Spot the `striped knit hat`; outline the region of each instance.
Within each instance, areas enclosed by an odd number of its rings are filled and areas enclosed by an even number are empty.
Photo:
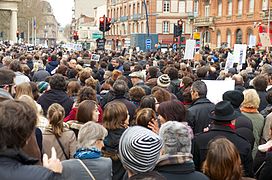
[[[139,126],[134,126],[129,128],[125,131],[121,137],[119,145],[119,148],[120,158],[122,162],[124,167],[130,170],[134,173],[136,174],[145,172],[152,171],[155,167],[160,155],[160,151],[162,147],[162,142],[160,138],[160,137],[150,130],[146,128]]]
[[[166,88],[170,85],[170,81],[171,81],[168,75],[166,74],[162,74],[164,75],[159,76],[157,80],[157,84],[159,87]]]

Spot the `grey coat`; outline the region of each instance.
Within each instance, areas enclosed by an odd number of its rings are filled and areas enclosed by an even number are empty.
[[[85,159],[81,161],[85,164],[96,180],[111,180],[112,178],[112,162],[110,158],[109,158],[99,157],[101,158],[93,159]],[[72,159],[68,160],[62,161],[63,168],[62,177],[66,180],[78,180],[76,179],[85,180],[90,180],[92,179],[88,173],[85,169],[77,159]]]

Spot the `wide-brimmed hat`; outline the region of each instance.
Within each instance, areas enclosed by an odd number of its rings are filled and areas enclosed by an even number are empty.
[[[216,121],[231,121],[237,118],[239,115],[234,109],[233,107],[229,101],[222,101],[218,103],[215,106],[214,110],[209,114],[209,118]]]

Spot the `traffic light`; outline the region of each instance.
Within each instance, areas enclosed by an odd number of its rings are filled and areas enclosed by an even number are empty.
[[[107,18],[104,17],[100,17],[99,20],[99,30],[103,32],[105,31],[105,26],[104,28],[105,23],[105,19]]]
[[[19,31],[16,31],[16,37],[19,38]]]
[[[111,29],[110,25],[111,27],[111,18],[106,18],[106,26],[105,31],[109,31]]]
[[[21,32],[20,36],[22,40],[23,38],[24,40],[24,32]]]
[[[110,30],[111,29],[110,25],[111,27],[111,18],[108,18],[104,16],[102,17],[100,17],[99,20],[99,30],[103,32],[106,32]]]
[[[77,30],[76,32],[75,30],[73,34],[73,39],[76,41],[79,39],[78,34]]]

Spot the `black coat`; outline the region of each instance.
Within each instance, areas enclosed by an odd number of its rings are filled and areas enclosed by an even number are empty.
[[[50,180],[61,179],[61,175],[53,172],[48,169],[41,166],[36,165],[32,165],[38,162],[37,161],[29,157],[28,157],[20,151],[12,149],[9,149],[4,152],[0,152],[0,179],[3,180],[19,180],[17,179],[24,180],[35,180]]]
[[[203,132],[203,129],[207,127],[211,122],[211,120],[208,116],[208,115],[214,108],[214,104],[211,102],[206,98],[200,98],[193,102],[191,106],[188,110],[188,123],[191,127],[194,133],[195,134]]]
[[[272,178],[272,170],[271,172],[272,168],[272,152],[267,152],[266,155],[265,159],[265,163],[263,167],[260,172],[260,174],[258,179],[261,180],[271,180]]]
[[[260,104],[258,110],[260,112],[266,108],[268,104],[267,99],[266,101],[267,92],[265,91],[257,91],[258,94],[260,99]]]
[[[61,90],[57,90],[51,89],[43,94],[38,98],[37,103],[39,103],[41,105],[44,112],[45,117],[46,116],[49,106],[53,104],[53,103],[57,103],[61,105],[65,110],[65,117],[69,114],[72,108],[73,104],[74,103],[72,99],[68,97],[68,95],[64,92],[66,91]]]
[[[243,114],[241,113],[239,109],[235,109],[235,111],[239,113],[239,115],[236,119],[236,124],[235,122],[236,129],[236,133],[245,138],[251,145],[251,146],[253,150],[255,140],[253,132],[253,125],[250,119]]]
[[[248,177],[253,177],[253,160],[252,155],[251,146],[247,140],[233,131],[230,127],[224,126],[214,125],[209,131],[198,134],[193,140],[193,145],[192,152],[194,161],[196,168],[196,170],[200,170],[203,162],[205,160],[208,148],[208,145],[211,140],[217,137],[224,137],[231,141],[236,147],[238,149],[243,166],[245,172],[245,176]]]
[[[154,169],[157,171],[162,175],[168,180],[183,180],[181,179],[188,180],[208,180],[209,178],[203,174],[199,172],[195,171],[194,163],[192,162],[186,162],[182,164],[171,164],[162,166],[158,166]]]

